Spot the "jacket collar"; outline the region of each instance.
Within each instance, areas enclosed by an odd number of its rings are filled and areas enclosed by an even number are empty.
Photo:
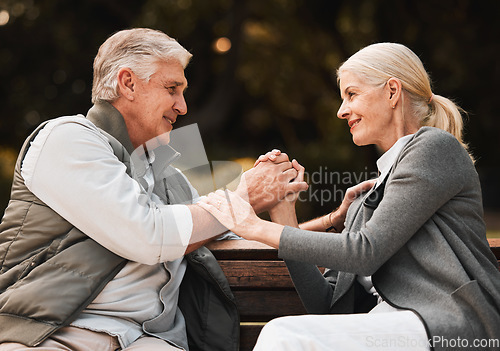
[[[120,112],[113,106],[109,103],[105,101],[99,101],[87,112],[87,119],[88,119],[99,128],[110,134],[120,142],[125,148],[129,154],[133,154],[134,148],[130,139],[124,119]]]
[[[119,141],[130,155],[138,176],[143,176],[147,170],[144,162],[144,154],[143,145],[135,150],[130,139],[126,125],[123,116],[116,108],[106,101],[97,101],[87,114],[87,118],[95,125],[112,136]],[[180,156],[180,153],[168,145],[164,145],[154,149],[155,161],[153,166],[155,175],[160,175],[164,169]]]

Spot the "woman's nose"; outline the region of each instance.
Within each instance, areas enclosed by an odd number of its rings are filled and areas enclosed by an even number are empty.
[[[347,105],[344,100],[341,105],[337,113],[337,117],[340,119],[344,119],[348,118],[350,111]]]

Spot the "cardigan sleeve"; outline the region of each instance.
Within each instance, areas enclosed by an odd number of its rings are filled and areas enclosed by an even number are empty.
[[[383,197],[372,216],[358,232],[345,231],[340,234],[330,234],[304,231],[296,228],[286,227],[282,232],[279,249],[279,256],[284,259],[308,262],[338,270],[363,275],[371,275],[403,246],[407,243],[414,234],[446,203],[459,193],[466,181],[467,167],[474,167],[466,151],[452,135],[436,128],[427,128],[423,127],[401,152],[388,179]]]
[[[324,278],[324,277],[316,265],[296,261],[286,260],[285,262],[296,290],[302,302],[308,313],[317,314],[329,313],[335,284]]]

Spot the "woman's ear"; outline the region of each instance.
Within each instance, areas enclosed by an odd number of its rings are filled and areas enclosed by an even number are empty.
[[[117,75],[117,79],[119,92],[119,95],[125,98],[130,101],[134,101],[135,85],[135,81],[136,77],[130,68],[124,68],[120,69]]]
[[[389,101],[391,105],[392,108],[395,108],[399,101],[401,97],[402,91],[402,84],[400,80],[396,78],[392,77],[387,82],[387,86],[389,90]]]

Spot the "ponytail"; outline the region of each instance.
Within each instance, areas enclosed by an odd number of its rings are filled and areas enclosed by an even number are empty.
[[[472,160],[475,161],[473,155],[470,153],[468,145],[463,140],[463,128],[464,124],[462,114],[466,114],[465,111],[448,98],[438,95],[432,94],[428,104],[429,108],[429,112],[420,123],[424,126],[429,126],[438,128],[446,131],[455,136],[455,137],[469,153]]]

